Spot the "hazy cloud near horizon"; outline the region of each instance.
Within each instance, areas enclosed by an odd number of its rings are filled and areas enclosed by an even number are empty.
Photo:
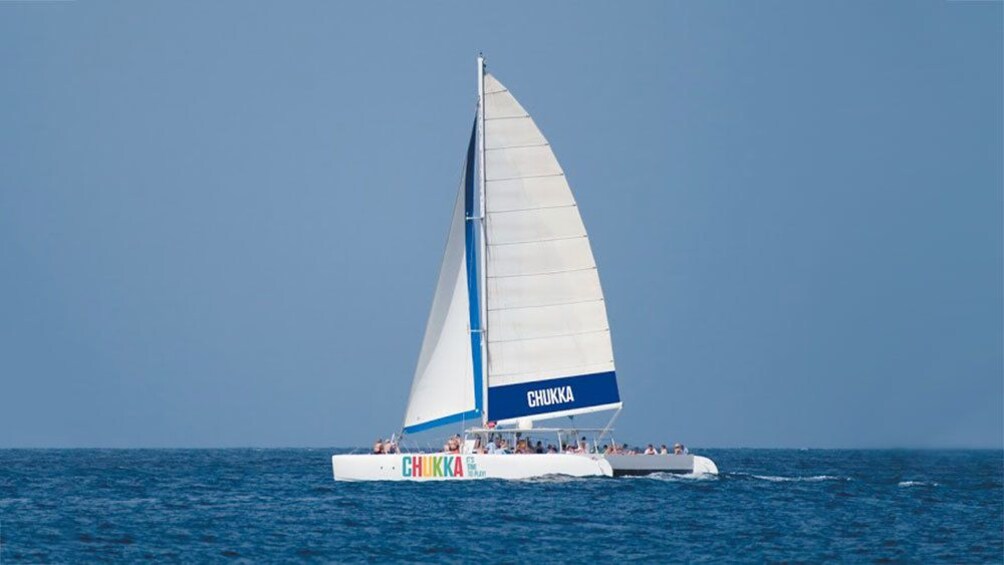
[[[547,135],[570,180],[593,245],[607,301],[624,410],[617,423],[619,440],[713,446],[864,447],[1004,447],[1002,291],[1002,3],[976,2],[772,3],[509,3],[493,6],[452,3],[5,3],[0,6],[0,132],[0,446],[361,446],[399,429],[433,290],[476,98],[474,58],[479,50]]]

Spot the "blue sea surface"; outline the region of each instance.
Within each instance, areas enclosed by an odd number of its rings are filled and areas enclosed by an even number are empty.
[[[717,477],[664,476],[591,479],[549,478],[522,482],[486,481],[423,483],[337,483],[332,480],[330,455],[343,449],[229,449],[225,450],[0,450],[0,561],[4,563],[135,561],[202,562],[368,561],[607,562],[626,560],[650,562],[879,561],[970,563],[1004,561],[1004,451],[694,450],[713,458],[723,473]]]

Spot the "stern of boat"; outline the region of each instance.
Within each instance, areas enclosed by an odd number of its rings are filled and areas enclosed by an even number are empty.
[[[693,458],[693,474],[707,474],[718,475],[719,471],[715,463],[709,458],[695,455]]]

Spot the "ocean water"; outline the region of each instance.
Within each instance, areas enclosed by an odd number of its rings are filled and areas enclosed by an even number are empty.
[[[875,561],[969,563],[1004,562],[1004,452],[992,451],[693,450],[713,457],[723,474],[716,478],[666,476],[592,479],[552,478],[521,482],[485,481],[434,483],[335,483],[330,476],[330,449],[237,449],[229,450],[0,450],[0,563],[81,563],[147,560],[174,562],[342,562],[346,561],[415,562],[475,561],[502,562],[634,561],[653,562]]]

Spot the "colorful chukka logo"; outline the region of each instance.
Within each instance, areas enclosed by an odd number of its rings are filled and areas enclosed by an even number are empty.
[[[402,461],[402,477],[464,477],[464,469],[461,457],[457,456],[403,456]]]

